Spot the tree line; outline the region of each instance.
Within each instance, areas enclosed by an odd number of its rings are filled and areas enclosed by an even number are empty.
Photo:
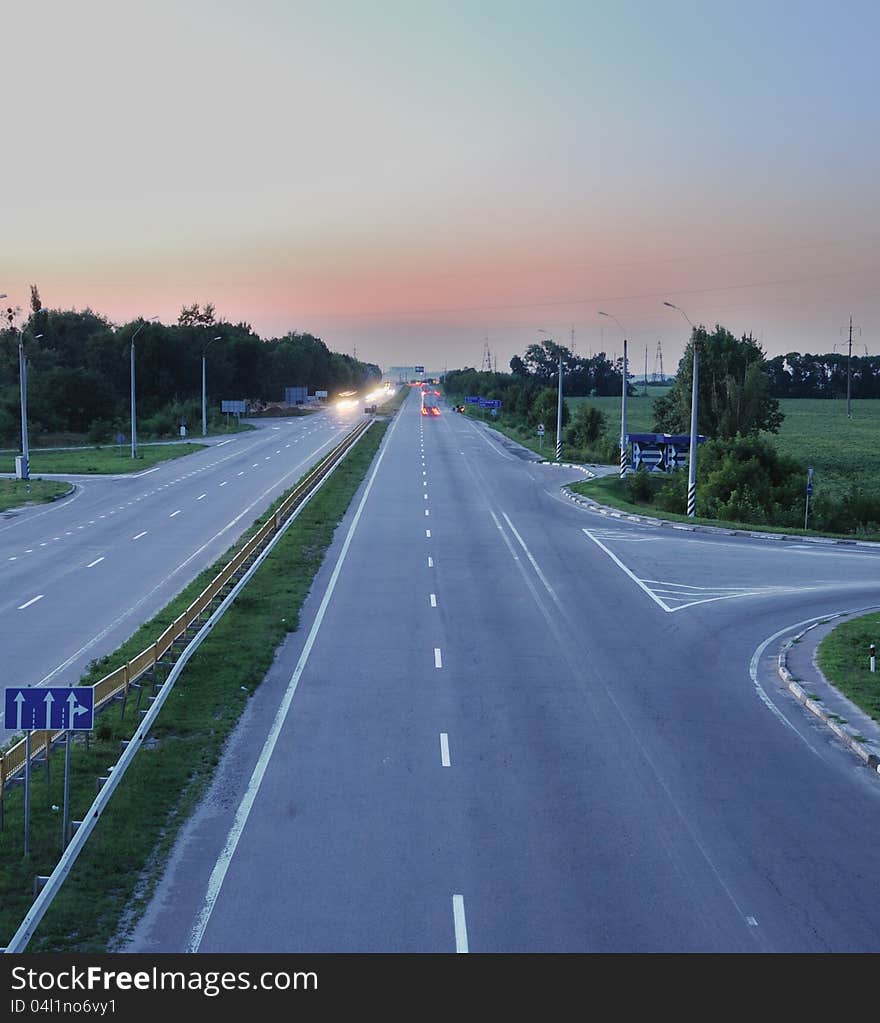
[[[213,418],[218,419],[221,399],[242,399],[252,402],[282,402],[285,387],[300,386],[331,392],[356,389],[381,378],[380,367],[328,349],[320,337],[292,331],[282,337],[263,339],[246,322],[232,323],[216,318],[213,305],[183,307],[177,324],[168,325],[139,318],[119,326],[93,310],[56,310],[44,308],[34,287],[27,318],[8,307],[0,335],[0,442],[9,446],[20,439],[19,340],[23,337],[28,376],[28,421],[33,444],[41,434],[69,433],[86,435],[98,442],[111,439],[119,430],[127,434],[130,414],[130,349],[135,343],[136,393],[139,435],[174,436],[180,422],[200,422],[202,354],[206,352],[206,391]]]
[[[843,352],[820,355],[793,352],[768,360],[766,367],[770,391],[773,396],[781,398],[840,398],[846,396],[848,363],[850,376],[850,392],[852,398],[880,398],[880,356],[852,356],[851,361]]]

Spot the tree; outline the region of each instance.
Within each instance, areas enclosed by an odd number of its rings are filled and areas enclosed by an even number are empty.
[[[31,297],[30,302],[32,313],[36,314],[40,312],[42,308],[42,304],[37,285],[33,283],[30,287],[30,291]]]
[[[533,427],[540,423],[544,423],[549,433],[551,424],[555,430],[558,412],[558,391],[551,388],[545,388],[539,392],[532,404],[529,414],[529,422]],[[563,398],[562,409],[562,426],[566,426],[569,420],[569,410],[567,402]]]
[[[603,412],[593,406],[583,403],[578,406],[571,424],[568,428],[566,435],[567,442],[575,447],[586,448],[595,443],[606,430],[607,426],[607,419]]]
[[[711,438],[728,439],[740,434],[744,436],[762,431],[778,432],[783,420],[778,401],[770,396],[767,363],[762,348],[750,334],[739,339],[718,324],[711,335],[704,327],[696,328],[680,363],[674,384],[668,394],[654,402],[655,429],[674,434],[689,432],[690,420],[694,344],[699,345],[700,359],[698,410],[698,431]]]
[[[191,307],[183,306],[178,318],[178,326],[211,326],[215,325],[215,308],[213,303],[206,303],[203,310],[198,303],[194,303]]]

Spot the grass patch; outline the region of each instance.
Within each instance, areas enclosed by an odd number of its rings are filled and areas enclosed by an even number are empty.
[[[157,464],[191,454],[203,449],[206,445],[190,442],[139,446],[136,459],[130,458],[130,447],[114,446],[38,452],[30,456],[30,473],[34,475],[40,473],[63,474],[113,474],[138,472]],[[0,472],[14,472],[14,455],[6,459],[0,459]]]
[[[151,747],[139,752],[30,944],[29,951],[105,952],[122,931],[134,925],[153,891],[178,830],[207,789],[226,742],[248,698],[262,680],[284,635],[299,627],[299,611],[338,526],[367,471],[388,424],[377,422],[352,450],[294,522],[240,596],[192,658],[151,731]],[[42,767],[32,777],[31,854],[22,857],[23,789],[17,785],[6,797],[6,823],[0,838],[0,945],[8,941],[31,904],[34,875],[51,873],[60,853],[61,818],[51,807],[62,803],[63,755],[55,749],[48,783]],[[96,794],[96,778],[118,759],[121,741],[131,736],[136,724],[132,699],[123,721],[119,705],[112,705],[100,718],[88,750],[82,740],[75,743],[71,775],[71,818],[80,819]],[[228,552],[113,654],[92,663],[87,681],[92,682],[145,647],[204,587],[230,557]],[[274,511],[281,498],[252,527],[237,547]]]
[[[618,476],[607,476],[572,484],[570,489],[574,492],[593,499],[602,504],[630,513],[684,523],[706,525],[734,530],[802,536],[812,536],[852,540],[852,534],[832,533],[825,533],[809,529],[805,531],[798,527],[785,527],[720,520],[697,517],[690,518],[685,515],[663,511],[650,504],[636,504],[626,500],[626,491]],[[880,541],[880,534],[868,533],[859,535],[859,540]]]
[[[874,612],[837,625],[821,642],[817,652],[817,661],[822,671],[832,684],[873,719],[880,720],[880,673],[871,673],[869,669],[869,645],[880,641],[880,613]]]
[[[50,502],[56,497],[70,490],[70,484],[64,481],[53,481],[34,479],[28,481],[13,479],[0,479],[0,512],[25,505]]]

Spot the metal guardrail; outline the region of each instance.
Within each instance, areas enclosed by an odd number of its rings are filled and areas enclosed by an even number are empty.
[[[247,561],[278,531],[314,486],[369,427],[372,420],[362,422],[335,447],[302,479],[274,513],[242,547],[187,608],[159,635],[155,641],[125,664],[109,673],[92,686],[96,713],[117,697],[127,698],[130,687],[149,671],[153,670],[180,637],[185,634]],[[0,800],[4,795],[8,784],[24,769],[26,757],[26,741],[22,739],[0,755]],[[39,731],[31,735],[31,763],[42,756],[53,742],[64,735],[63,731]]]

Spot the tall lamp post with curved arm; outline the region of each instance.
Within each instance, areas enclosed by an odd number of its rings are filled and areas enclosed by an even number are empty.
[[[131,458],[135,459],[137,455],[136,401],[135,392],[135,339],[138,333],[150,322],[157,320],[159,316],[153,316],[146,320],[142,321],[132,335],[130,345],[130,381],[131,429]]]
[[[211,343],[222,340],[222,336],[216,336],[205,343],[203,347],[202,358],[202,436],[205,437],[207,432],[206,399],[206,357],[207,349]]]
[[[615,316],[599,310],[598,315],[613,319],[623,335],[623,356],[622,389],[621,420],[620,447],[620,458],[619,475],[621,480],[625,479],[627,468],[627,427],[626,423],[627,403],[627,380],[628,374],[627,351],[627,341],[623,327]]]
[[[561,349],[560,348],[558,366],[558,390],[557,415],[556,461],[560,461],[562,453],[562,420],[563,398],[563,366]],[[543,329],[539,329],[539,333],[545,334],[552,343],[552,338],[549,333]]]
[[[699,345],[696,328],[685,312],[679,306],[664,300],[664,305],[680,312],[692,328],[693,348],[693,369],[689,456],[688,467],[687,517],[695,517],[695,504],[696,480],[698,400],[699,374]]]

